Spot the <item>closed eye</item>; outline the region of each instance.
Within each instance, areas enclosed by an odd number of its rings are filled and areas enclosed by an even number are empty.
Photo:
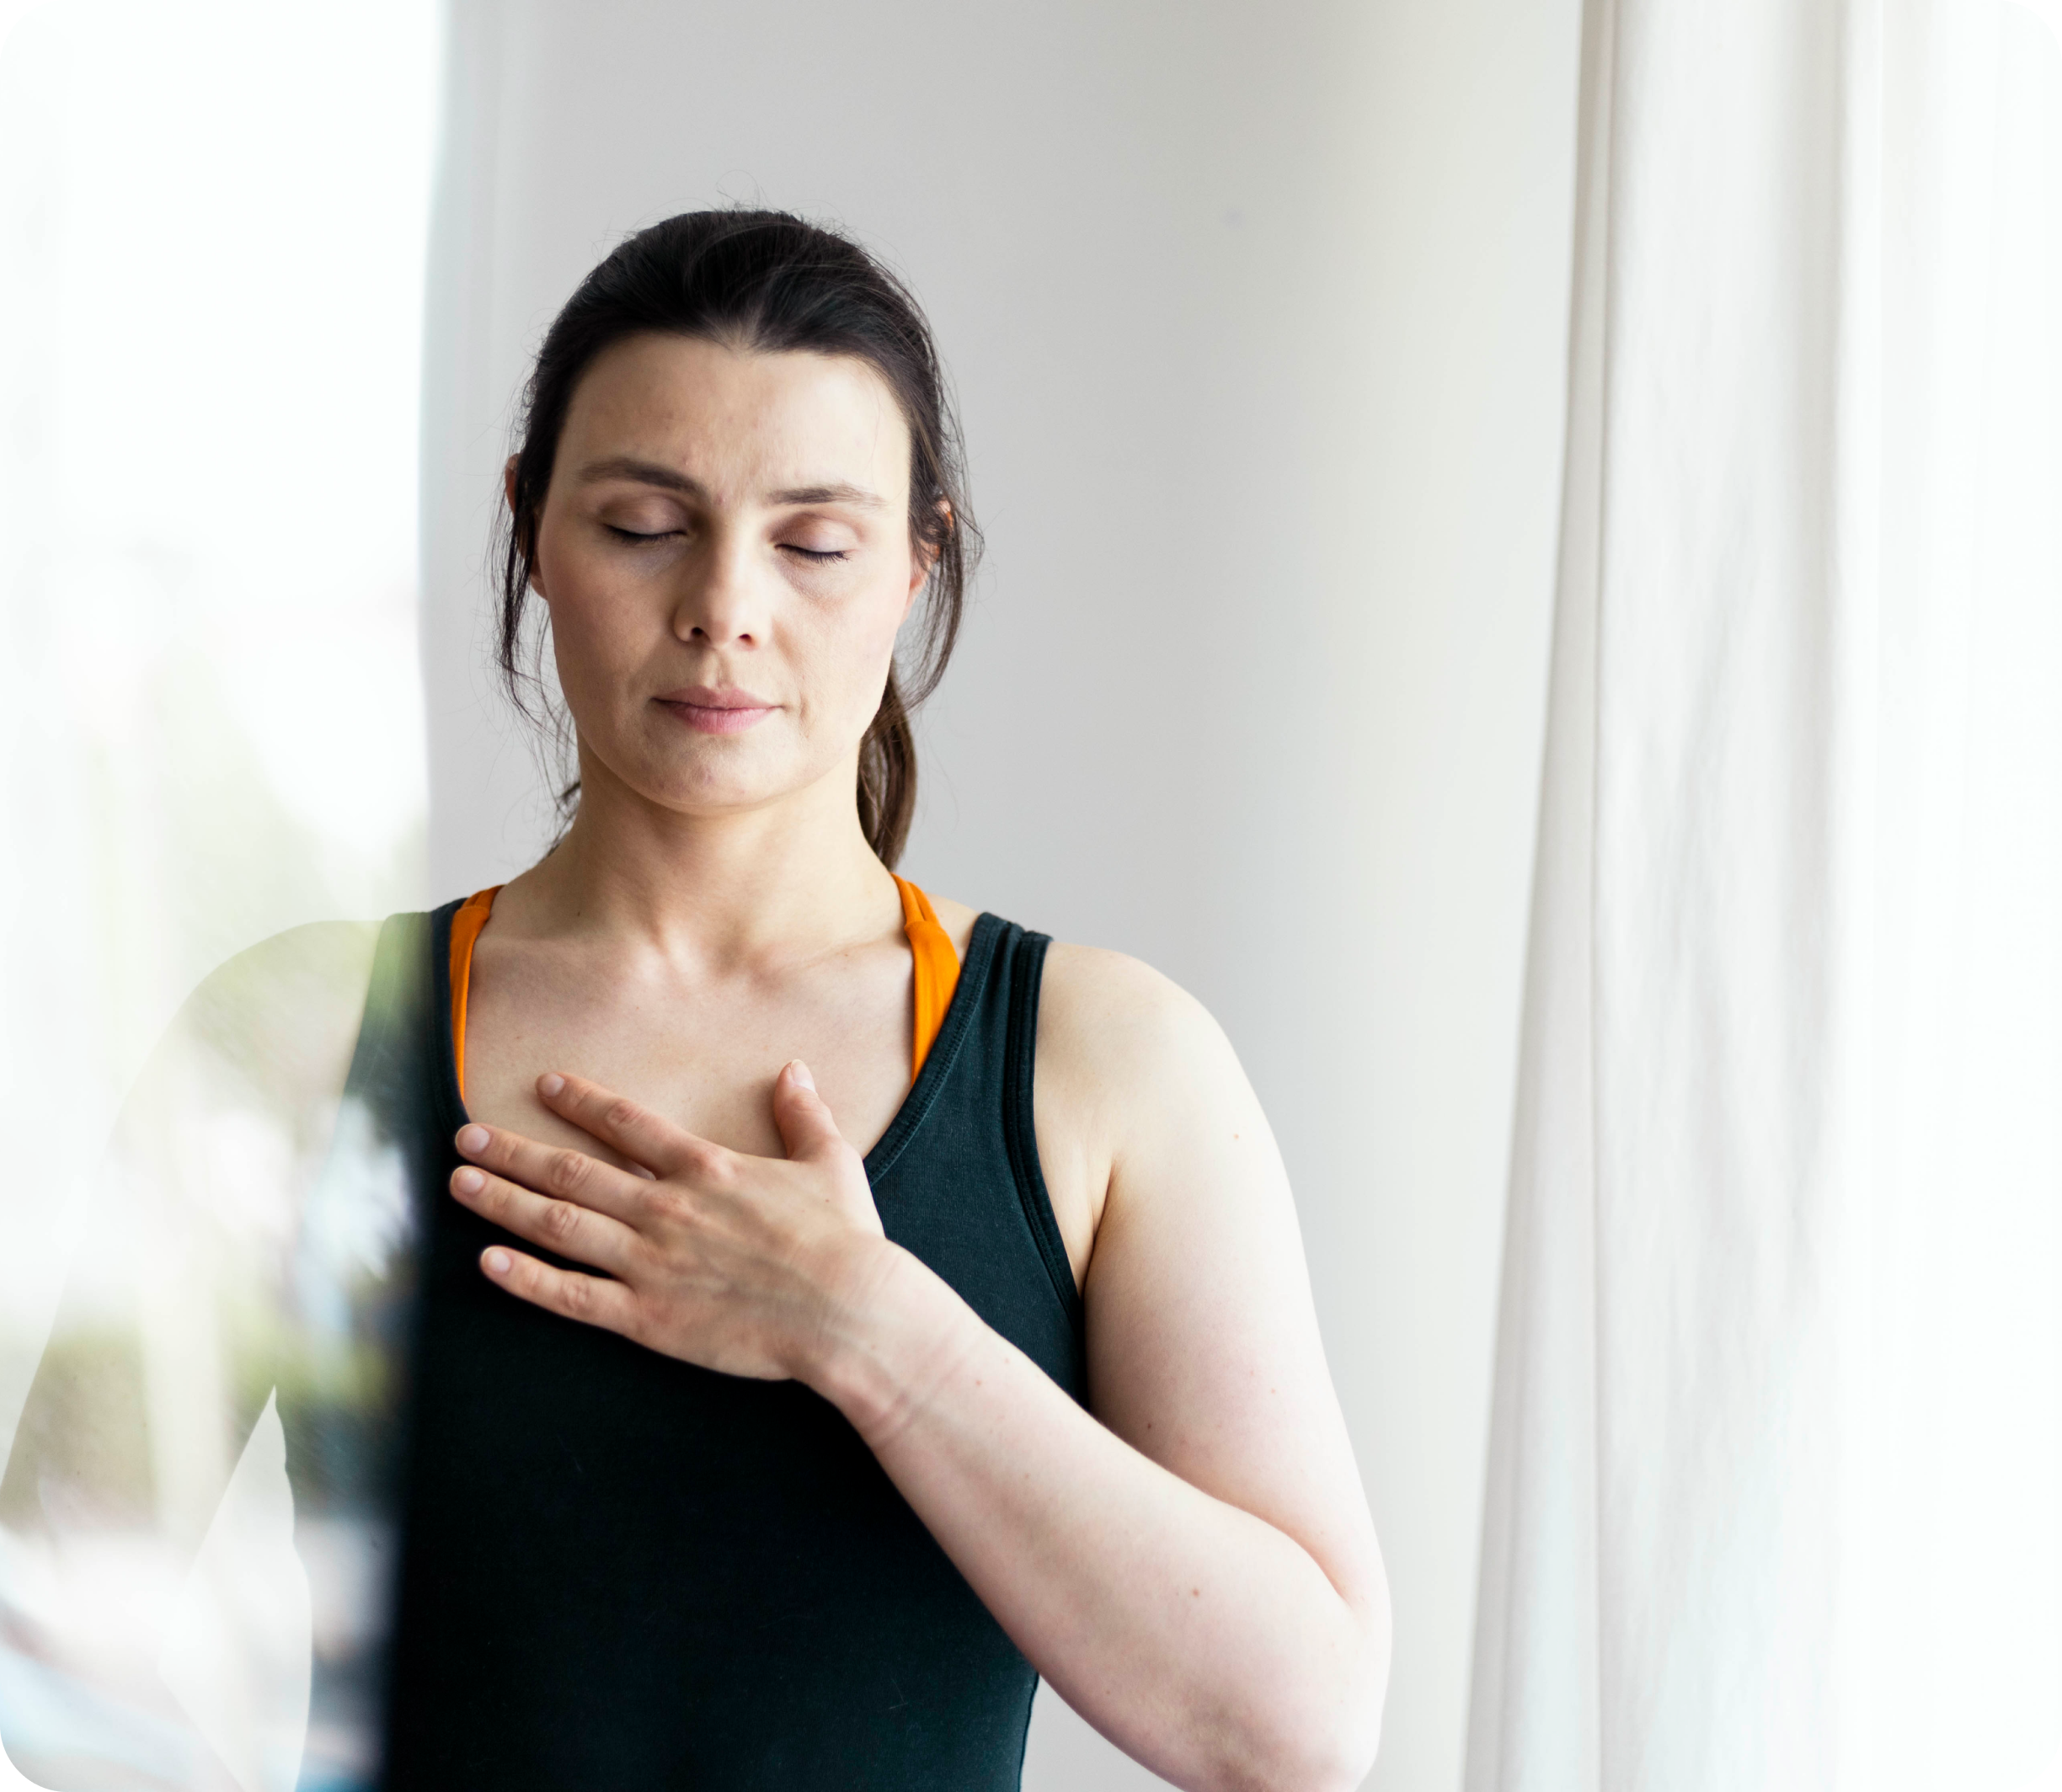
[[[683,531],[640,531],[605,523],[604,528],[611,536],[628,544],[649,544],[676,538],[684,534]],[[851,550],[815,550],[795,544],[779,544],[783,551],[811,563],[836,563],[849,557]]]

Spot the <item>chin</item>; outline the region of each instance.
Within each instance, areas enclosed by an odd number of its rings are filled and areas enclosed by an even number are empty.
[[[768,756],[737,752],[735,743],[720,743],[717,752],[697,752],[686,765],[676,755],[670,763],[651,765],[630,787],[646,800],[686,816],[748,810],[765,806],[808,786],[814,780],[799,767],[768,763]]]

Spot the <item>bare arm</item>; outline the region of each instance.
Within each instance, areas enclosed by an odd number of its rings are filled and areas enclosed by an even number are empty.
[[[277,1270],[296,1218],[301,1174],[322,1159],[358,1027],[375,930],[338,923],[280,935],[222,966],[185,1003],[126,1101],[59,1311],[0,1480],[0,1523],[11,1535],[13,1576],[0,1581],[0,1646],[17,1655],[17,1683],[64,1690],[4,1713],[3,1747],[13,1763],[45,1786],[224,1786],[235,1784],[158,1676],[163,1625],[267,1393],[281,1313]]]
[[[1386,1590],[1371,1523],[1322,1354],[1286,1176],[1259,1106],[1220,1030],[1199,1006],[1145,967],[1108,953],[1055,948],[1049,964],[1039,1043],[1039,1136],[1107,1166],[1107,1192],[1086,1280],[1092,1420],[921,1268],[903,1273],[828,1366],[822,1389],[839,1403],[1005,1629],[1071,1705],[1134,1757],[1177,1784],[1196,1788],[1357,1784],[1373,1754],[1389,1649]]]

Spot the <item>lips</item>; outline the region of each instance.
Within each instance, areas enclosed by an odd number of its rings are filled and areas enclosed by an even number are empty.
[[[715,709],[769,709],[777,707],[766,699],[740,687],[717,687],[697,685],[661,693],[660,701],[695,707]]]
[[[662,693],[654,700],[676,717],[698,732],[718,734],[740,733],[756,725],[779,707],[756,695],[738,687],[717,687],[697,685]]]

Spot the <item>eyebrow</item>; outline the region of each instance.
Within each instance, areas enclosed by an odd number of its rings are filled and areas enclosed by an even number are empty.
[[[613,456],[588,464],[577,475],[582,484],[622,479],[675,491],[706,501],[710,494],[700,483],[671,467],[631,456]],[[776,504],[847,504],[871,510],[886,508],[884,499],[851,483],[836,482],[785,489],[768,494],[769,501]]]

